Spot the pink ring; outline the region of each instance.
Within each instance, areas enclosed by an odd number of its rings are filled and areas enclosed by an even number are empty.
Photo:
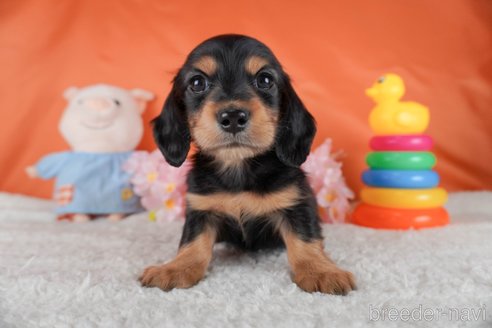
[[[380,151],[406,150],[411,151],[423,151],[430,150],[433,145],[433,141],[431,137],[427,135],[386,135],[382,136],[375,136],[371,138],[370,143],[371,150]]]

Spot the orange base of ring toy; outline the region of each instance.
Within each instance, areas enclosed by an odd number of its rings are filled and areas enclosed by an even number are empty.
[[[443,207],[423,209],[399,209],[378,207],[366,204],[359,204],[355,209],[348,222],[358,225],[378,229],[390,229],[397,230],[418,229],[435,227],[447,225],[449,222],[449,216],[447,212]]]

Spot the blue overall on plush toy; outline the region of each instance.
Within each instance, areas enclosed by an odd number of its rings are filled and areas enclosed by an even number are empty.
[[[55,198],[58,205],[55,211],[59,214],[85,213],[95,215],[99,214],[118,213],[124,214],[133,213],[141,210],[139,199],[133,193],[129,180],[130,176],[121,169],[122,165],[133,152],[107,153],[62,152],[45,156],[35,166],[38,177],[45,179],[56,178],[55,187]]]
[[[27,169],[29,175],[46,179],[56,178],[54,196],[57,205],[56,211],[59,220],[67,219],[78,221],[87,221],[93,216],[107,215],[109,219],[118,220],[127,214],[142,211],[139,198],[132,191],[129,174],[123,171],[122,165],[129,157],[141,139],[143,131],[143,124],[141,114],[145,108],[146,102],[153,98],[152,94],[144,90],[136,89],[130,91],[107,85],[97,85],[78,90],[70,87],[64,94],[70,102],[64,113],[59,126],[61,133],[73,150],[46,155],[37,164]]]

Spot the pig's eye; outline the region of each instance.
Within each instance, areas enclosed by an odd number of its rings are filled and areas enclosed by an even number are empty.
[[[120,101],[116,99],[113,99],[114,103],[118,106],[120,106]]]

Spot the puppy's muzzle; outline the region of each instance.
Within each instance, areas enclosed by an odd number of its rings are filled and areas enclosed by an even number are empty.
[[[227,108],[218,112],[217,117],[218,122],[222,130],[229,133],[236,134],[244,130],[247,126],[249,122],[249,115],[250,117],[249,111],[242,109],[231,108]]]

